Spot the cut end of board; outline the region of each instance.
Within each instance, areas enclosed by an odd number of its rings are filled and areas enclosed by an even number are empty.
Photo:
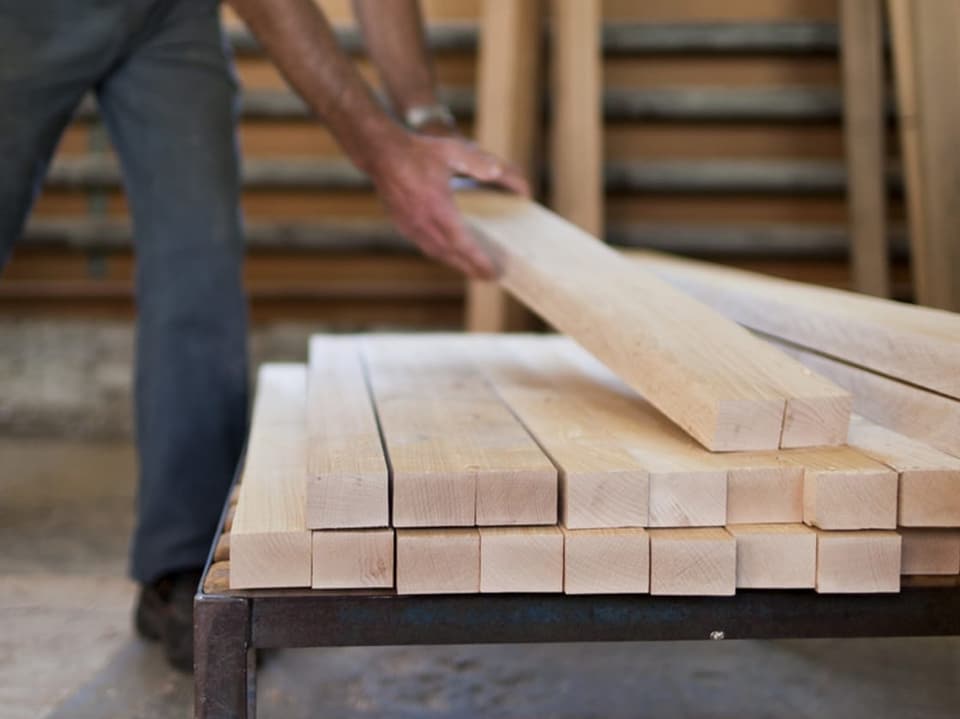
[[[649,592],[649,534],[643,529],[596,529],[572,530],[564,528],[565,547],[564,592],[568,594],[610,594],[621,593],[636,594]]]
[[[650,590],[652,595],[697,595],[730,596],[736,593],[736,540],[723,528],[696,528],[692,529],[655,529],[649,531],[651,552],[651,577]]]
[[[686,527],[723,526],[726,521],[727,485],[727,470],[704,469],[670,472],[656,472],[650,474],[649,527]]]
[[[818,531],[817,566],[817,576],[816,591],[822,593],[895,593],[900,591],[901,557],[901,536],[895,531],[840,531],[830,532]]]
[[[388,495],[384,488],[387,482],[386,473],[352,473],[348,475],[329,474],[307,480],[306,493],[306,520],[308,528],[319,530],[386,527],[389,523]]]
[[[643,470],[632,470],[593,472],[579,471],[561,473],[560,495],[562,523],[570,529],[582,529],[602,527],[643,527],[649,525],[649,473]]]
[[[708,449],[712,451],[751,451],[774,450],[779,448],[786,404],[783,399],[772,399],[734,400],[718,400],[715,425],[711,436],[699,436],[693,433],[693,428],[684,428],[689,432]]]
[[[537,592],[562,592],[564,572],[564,538],[559,528],[553,527],[518,527],[514,528],[492,527],[480,527],[480,592],[485,593]]]
[[[392,529],[317,531],[312,533],[313,557],[312,584],[313,589],[376,588],[392,588],[394,584],[394,533]]]
[[[476,472],[466,472],[459,474],[418,472],[407,474],[395,470],[393,478],[393,527],[463,527],[474,526],[476,522]]]
[[[846,443],[853,404],[853,396],[837,389],[837,392],[820,397],[792,398],[787,401],[780,443],[781,448],[797,448],[821,446],[838,446]]]
[[[311,586],[312,556],[311,531],[268,533],[232,533],[231,538],[230,589],[287,588],[305,588]]]
[[[476,593],[480,591],[480,536],[477,528],[465,529],[399,529],[396,533],[396,583],[397,593],[402,595],[419,594],[445,594]]]
[[[552,525],[557,523],[557,505],[558,481],[556,469],[544,459],[544,469],[481,472],[477,475],[476,524],[480,526],[524,525]]]

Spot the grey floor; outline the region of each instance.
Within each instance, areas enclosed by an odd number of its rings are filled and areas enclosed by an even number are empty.
[[[260,714],[264,719],[314,717],[792,717],[899,717],[960,717],[960,639],[900,640],[683,643],[302,650],[267,654],[260,673]],[[0,719],[179,718],[192,716],[192,681],[166,668],[157,648],[131,637],[128,618],[136,587],[123,577],[134,487],[134,456],[128,445],[0,440]]]

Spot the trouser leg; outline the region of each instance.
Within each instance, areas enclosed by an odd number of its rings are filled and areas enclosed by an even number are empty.
[[[51,156],[65,127],[84,93],[94,84],[103,64],[106,34],[117,19],[114,14],[105,11],[100,18],[100,27],[96,29],[87,26],[79,9],[41,0],[22,2],[18,0],[0,0],[0,189],[0,272],[8,260],[14,243],[20,236],[29,211],[40,190]]]
[[[99,99],[110,132],[121,159],[134,222],[137,258],[136,425],[140,479],[137,504],[138,515],[132,550],[132,574],[146,583],[170,572],[200,566],[204,561],[241,450],[246,427],[247,393],[246,304],[241,281],[243,247],[239,208],[239,169],[234,134],[235,81],[221,41],[217,3],[212,0],[171,0],[157,3],[159,8],[127,57],[99,88]]]

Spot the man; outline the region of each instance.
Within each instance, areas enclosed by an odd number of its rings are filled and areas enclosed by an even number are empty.
[[[140,469],[137,524],[132,549],[132,574],[142,585],[135,622],[142,635],[161,640],[172,664],[187,671],[192,665],[192,596],[245,435],[247,404],[246,311],[241,281],[242,245],[234,111],[236,91],[230,60],[223,47],[218,0],[0,0],[0,270],[11,253],[59,138],[84,94],[92,90],[120,157],[133,218],[137,258],[136,427]],[[412,132],[386,114],[337,43],[328,23],[312,0],[231,0],[234,6],[298,93],[332,132],[353,162],[369,174],[395,226],[428,254],[476,277],[490,277],[493,267],[466,231],[452,201],[448,181],[457,173],[526,193],[526,184],[515,170],[456,136],[447,111],[437,104],[417,0],[354,0],[370,55],[379,69],[394,110],[425,132]]]

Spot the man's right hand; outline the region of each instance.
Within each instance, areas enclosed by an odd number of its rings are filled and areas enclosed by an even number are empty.
[[[529,185],[516,168],[464,139],[456,137],[430,137],[402,131],[378,147],[363,164],[372,177],[378,193],[398,231],[416,244],[427,255],[445,263],[474,278],[491,280],[495,275],[494,263],[483,251],[467,229],[455,204],[450,186],[453,176],[469,177],[483,183],[496,185],[529,197]]]

